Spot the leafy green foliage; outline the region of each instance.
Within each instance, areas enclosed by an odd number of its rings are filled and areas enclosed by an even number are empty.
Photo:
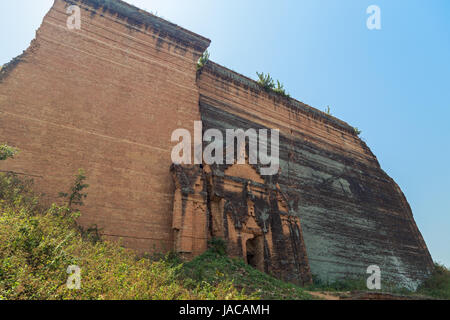
[[[403,287],[399,287],[398,284],[386,281],[382,281],[382,288],[380,292],[385,293],[396,294],[404,296],[427,298],[450,299],[450,271],[444,266],[438,263],[435,263],[435,268],[433,273],[415,292]],[[353,279],[341,280],[333,282],[326,282],[322,281],[315,276],[313,276],[313,284],[305,288],[311,291],[342,292],[357,291],[368,291],[366,284],[366,279]]]
[[[292,284],[284,282],[253,268],[247,264],[241,259],[234,259],[218,253],[216,250],[211,248],[207,252],[200,256],[196,257],[193,261],[186,263],[180,271],[180,276],[184,278],[190,278],[194,284],[201,280],[213,286],[224,281],[227,283],[232,283],[243,294],[245,292],[250,294],[250,298],[257,299],[282,299],[291,300],[295,299],[306,300],[313,298],[301,288]]]
[[[9,158],[12,158],[18,153],[18,149],[11,147],[5,144],[1,144],[3,145],[0,145],[0,162]]]
[[[277,94],[282,96],[288,98],[290,97],[289,93],[286,92],[284,88],[284,85],[282,84],[277,80],[277,85],[274,90],[275,94],[276,92]]]
[[[32,180],[23,180],[14,174],[0,174],[0,299],[36,299],[40,300],[57,299],[109,300],[134,299],[144,300],[151,299],[210,299],[217,300],[273,298],[298,299],[311,298],[302,289],[293,285],[284,283],[254,269],[241,260],[231,259],[226,256],[226,242],[222,239],[213,239],[209,242],[210,250],[190,263],[184,264],[176,254],[138,257],[135,252],[122,248],[119,243],[102,241],[97,227],[82,230],[76,222],[81,213],[72,209],[69,205],[81,205],[86,195],[84,191],[87,187],[85,174],[81,169],[76,177],[70,194],[63,194],[68,200],[68,206],[53,204],[49,207],[45,207],[39,203],[39,196],[34,193]],[[81,267],[81,290],[68,290],[66,283],[68,279],[67,268],[72,265]],[[249,296],[245,290],[252,292]]]
[[[95,242],[85,240],[76,223],[80,213],[67,207],[54,204],[49,208],[37,206],[38,198],[31,192],[29,182],[22,185],[15,175],[0,174],[0,299],[36,299],[40,300],[57,299],[87,299],[91,300],[104,299],[137,299],[141,300],[154,299],[248,299],[249,297],[236,290],[231,282],[221,281],[213,285],[206,282],[180,278],[179,274],[183,265],[178,261],[168,257],[153,261],[147,258],[138,258],[133,251],[122,248],[119,244],[100,241]],[[81,268],[81,290],[69,290],[66,284],[68,278],[67,267],[74,264]]]
[[[197,71],[201,70],[206,64],[209,60],[210,58],[210,54],[207,49],[199,59],[197,65]]]
[[[29,179],[22,179],[18,177],[15,173],[0,173],[0,204],[4,204],[13,207],[19,206],[21,210],[33,211],[34,210],[39,210],[39,197],[34,192],[32,188],[33,184],[33,180]]]
[[[445,266],[435,262],[435,268],[432,274],[418,289],[418,293],[430,296],[441,299],[450,299],[450,270],[445,267]]]
[[[218,238],[214,238],[208,241],[208,246],[211,251],[217,254],[222,256],[226,255],[227,251],[227,245],[224,239]]]
[[[267,92],[273,92],[284,97],[289,98],[290,96],[285,90],[283,85],[278,79],[275,84],[275,82],[273,78],[268,73],[267,75],[263,73],[256,72],[258,78],[257,82],[260,87]]]
[[[354,129],[356,135],[359,135],[357,136],[361,135],[362,131],[360,130],[356,127]]]
[[[59,196],[63,198],[67,198],[67,205],[70,209],[74,205],[79,206],[84,206],[83,199],[87,198],[87,194],[83,192],[83,191],[89,187],[89,185],[84,183],[86,179],[86,177],[85,173],[83,169],[79,169],[78,173],[75,177],[75,181],[71,189],[70,193],[59,193]]]
[[[271,91],[275,89],[275,84],[273,78],[268,74],[260,73],[256,72],[256,73],[258,77],[258,84],[266,91]]]
[[[308,290],[313,291],[339,292],[346,291],[367,291],[366,279],[355,279],[339,280],[331,282],[324,281],[319,278],[315,275],[313,275],[313,283],[307,287]]]

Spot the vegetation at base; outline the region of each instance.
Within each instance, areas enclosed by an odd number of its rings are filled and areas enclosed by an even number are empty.
[[[33,299],[42,300],[83,299],[87,300],[108,299],[137,299],[141,300],[154,299],[246,299],[253,298],[236,289],[231,282],[225,280],[211,284],[207,282],[180,278],[180,270],[184,267],[182,263],[174,263],[170,256],[155,261],[148,258],[138,258],[135,252],[123,248],[117,243],[98,241],[98,235],[91,231],[85,231],[78,227],[76,222],[81,213],[68,207],[54,204],[47,208],[40,204],[38,195],[34,194],[31,180],[24,181],[12,173],[0,174],[0,299]],[[79,266],[81,270],[81,290],[69,290],[66,285],[69,275],[66,270],[73,265]]]
[[[333,292],[356,291],[367,291],[366,279],[341,280],[330,282],[323,281],[319,278],[313,274],[313,283],[306,288],[310,291],[316,291]]]
[[[412,291],[405,288],[399,287],[396,284],[387,282],[382,282],[382,288],[379,292],[407,296],[426,297],[438,299],[450,299],[450,271],[445,266],[435,262],[435,269],[428,279],[422,283],[416,291]],[[342,280],[333,282],[324,282],[314,276],[313,279],[313,284],[305,288],[310,291],[341,292],[364,291],[368,291],[365,279]]]
[[[197,65],[197,71],[200,71],[206,64],[209,60],[210,58],[210,54],[207,49],[199,59]]]
[[[290,283],[286,283],[258,270],[257,270],[245,263],[243,259],[229,258],[224,251],[225,245],[224,241],[219,239],[214,239],[209,243],[210,247],[206,253],[183,265],[180,274],[181,278],[192,279],[194,284],[201,280],[213,286],[224,281],[233,283],[236,288],[250,294],[250,297],[255,299],[280,300],[307,300],[312,299],[312,296],[305,292],[303,288]]]
[[[382,282],[381,290],[369,290],[367,287],[367,279],[363,277],[364,278],[350,279],[343,279],[330,282],[322,281],[317,277],[313,275],[313,284],[312,284],[306,288],[310,291],[315,291],[335,293],[352,292],[375,292],[392,294],[401,295],[411,295],[415,293],[405,288],[398,287],[396,284],[385,281]]]
[[[289,93],[285,92],[284,86],[278,79],[275,84],[275,82],[273,78],[268,73],[267,75],[263,73],[256,72],[258,78],[257,82],[260,87],[267,92],[273,92],[281,96],[288,98],[290,97]]]
[[[429,296],[436,298],[443,299],[450,299],[450,270],[443,265],[435,262],[435,268],[432,274],[419,288],[417,292],[424,295]]]
[[[0,299],[37,299],[41,300],[82,299],[89,300],[106,299],[137,299],[141,300],[156,299],[210,299],[215,300],[238,299],[313,299],[306,291],[367,291],[366,279],[341,281],[325,284],[315,277],[314,284],[305,288],[286,283],[253,268],[240,259],[230,258],[226,255],[226,243],[220,239],[211,239],[207,252],[184,264],[176,254],[159,255],[139,257],[135,252],[125,249],[115,242],[102,241],[97,228],[83,229],[76,222],[81,213],[68,205],[82,205],[82,199],[86,198],[86,175],[80,170],[66,199],[71,201],[64,205],[52,204],[49,208],[40,203],[40,196],[33,191],[33,181],[17,177],[14,173],[0,173]],[[434,272],[415,293],[384,284],[382,291],[407,295],[420,295],[443,299],[450,299],[450,270],[436,263]],[[67,288],[68,266],[77,265],[81,268],[81,290],[71,290]],[[2,153],[2,160],[12,157],[17,150],[3,145],[1,150],[14,150]]]
[[[359,278],[347,279],[342,279],[334,281],[324,281],[315,275],[313,275],[313,283],[307,287],[308,290],[313,291],[336,292],[346,292],[367,291],[371,291],[376,292],[379,290],[369,290],[367,287],[367,278],[363,277]],[[404,294],[408,294],[413,293],[406,289],[401,288],[392,283],[386,281],[382,281],[382,289],[378,291],[381,293]]]
[[[210,243],[211,247],[206,253],[190,263],[185,264],[174,254],[145,257],[138,257],[135,252],[125,249],[115,242],[102,241],[96,228],[84,230],[78,226],[77,221],[81,214],[78,210],[74,210],[71,206],[82,205],[82,200],[88,195],[84,192],[87,187],[85,173],[80,169],[70,192],[64,195],[68,203],[64,205],[52,204],[49,208],[42,205],[38,194],[33,192],[33,181],[20,178],[12,173],[0,173],[0,299],[51,300],[79,299],[83,300],[112,299],[137,299],[141,300],[154,299],[211,299],[216,300],[274,298],[300,298],[309,297],[299,288],[282,282],[251,268],[241,260],[233,260],[226,257],[226,247],[223,240],[213,239]],[[79,266],[81,270],[81,288],[72,290],[67,287],[69,266]],[[205,277],[197,277],[202,273]]]

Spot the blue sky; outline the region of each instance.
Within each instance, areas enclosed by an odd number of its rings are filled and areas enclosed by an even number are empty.
[[[435,260],[450,266],[450,171],[448,165],[450,161],[450,1],[444,0],[338,0],[245,1],[239,0],[127,0],[133,4],[213,40],[210,49],[212,60],[248,76],[255,77],[255,71],[269,72],[273,77],[282,81],[291,95],[301,101],[323,110],[329,105],[333,114],[361,130],[363,138],[378,158],[383,169],[400,185],[412,207],[416,221]],[[5,63],[24,50],[32,39],[46,12],[52,4],[52,0],[0,1],[0,64]],[[380,6],[382,29],[369,31],[366,26],[366,7],[374,4]]]

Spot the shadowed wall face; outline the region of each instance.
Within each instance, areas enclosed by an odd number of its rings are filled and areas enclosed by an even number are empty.
[[[432,269],[433,264],[427,248],[413,218],[411,210],[402,192],[396,184],[380,167],[376,158],[364,143],[345,124],[330,122],[319,117],[309,115],[295,105],[254,88],[248,79],[211,62],[204,69],[199,77],[200,97],[200,108],[204,129],[218,128],[224,131],[228,129],[280,129],[280,173],[277,181],[287,200],[289,214],[300,218],[306,250],[312,274],[324,281],[330,281],[351,277],[361,279],[367,278],[366,269],[371,265],[378,265],[381,269],[384,283],[393,282],[414,289]]]

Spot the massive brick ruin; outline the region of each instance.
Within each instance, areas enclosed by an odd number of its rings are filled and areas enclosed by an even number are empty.
[[[89,196],[79,222],[86,226],[97,225],[105,238],[122,241],[125,246],[144,252],[176,250],[188,259],[205,251],[208,239],[221,236],[229,242],[230,255],[241,256],[256,267],[288,281],[306,283],[315,275],[326,282],[347,277],[365,278],[368,265],[380,265],[383,280],[414,288],[432,270],[432,259],[416,225],[409,205],[397,184],[381,169],[376,157],[348,124],[302,103],[263,90],[252,80],[212,62],[197,73],[197,61],[210,44],[209,40],[118,0],[56,0],[43,22],[29,48],[0,71],[0,140],[21,149],[19,157],[0,164],[1,171],[12,171],[33,177],[49,199],[54,200],[63,186],[68,186],[78,168],[84,168],[89,178]],[[261,176],[258,167],[250,165],[208,166],[178,166],[171,163],[171,133],[178,128],[194,129],[193,121],[202,121],[204,129],[251,128],[280,129],[280,172],[273,177]],[[68,30],[66,7],[76,4],[82,8],[82,30]]]

